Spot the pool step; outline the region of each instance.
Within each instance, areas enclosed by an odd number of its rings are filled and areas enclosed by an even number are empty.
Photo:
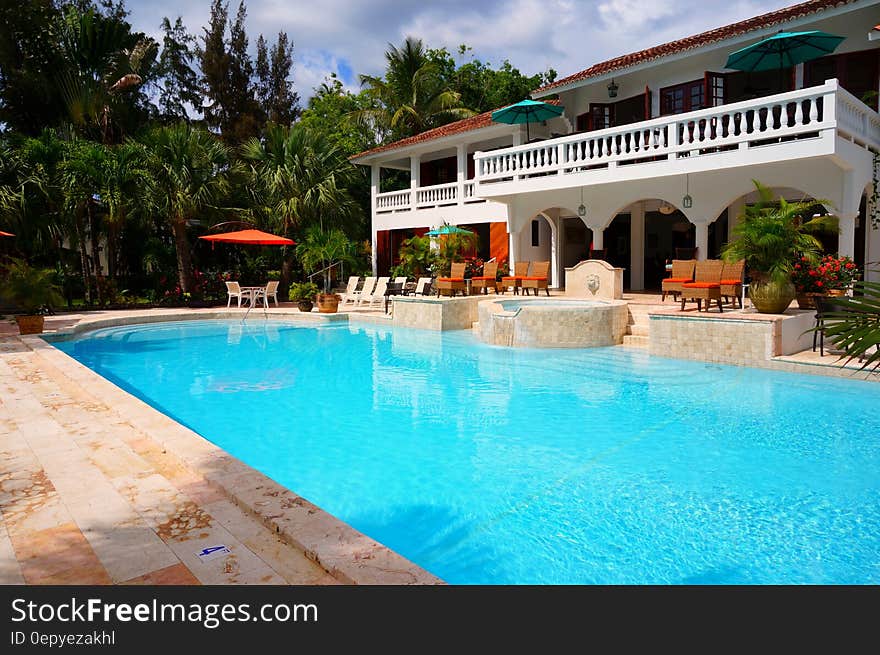
[[[650,320],[648,313],[652,308],[648,306],[635,304],[628,304],[629,316],[626,335],[624,336],[623,345],[643,348],[649,346],[650,330]]]

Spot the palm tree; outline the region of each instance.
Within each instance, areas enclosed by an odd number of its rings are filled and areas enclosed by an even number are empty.
[[[870,367],[874,371],[880,370],[880,282],[856,281],[853,286],[854,297],[834,298],[833,310],[824,316],[824,334],[844,351],[847,362],[857,358],[863,362],[863,369]]]
[[[312,225],[306,230],[303,240],[296,246],[297,253],[303,266],[307,271],[322,272],[324,281],[323,290],[324,294],[329,294],[331,289],[331,266],[337,262],[352,263],[355,258],[353,244],[341,229],[334,229],[325,231],[318,225]]]
[[[87,302],[91,302],[92,273],[96,278],[102,274],[99,254],[101,237],[100,232],[99,205],[97,196],[107,164],[108,152],[106,146],[90,141],[74,141],[68,146],[67,155],[61,165],[61,184],[65,199],[65,207],[72,220],[73,229],[72,236],[79,250],[85,295]],[[101,284],[96,284],[98,303],[102,301]],[[91,245],[91,258],[87,250],[87,244]]]
[[[146,151],[142,144],[132,141],[108,148],[98,189],[99,197],[106,211],[107,225],[107,253],[108,273],[110,277],[115,277],[119,269],[119,256],[122,234],[127,218],[133,213],[137,212],[147,198],[151,180],[147,165]]]
[[[357,172],[346,159],[340,148],[316,132],[297,125],[290,128],[270,124],[263,139],[252,138],[242,145],[241,154],[250,166],[250,186],[253,196],[253,213],[258,222],[265,222],[270,229],[293,238],[307,226],[352,227],[352,221],[360,218],[360,207],[350,194],[349,189]],[[286,298],[291,278],[293,258],[285,251],[278,294]]]
[[[387,63],[385,78],[363,75],[359,78],[368,96],[378,104],[379,109],[366,109],[355,113],[355,118],[374,127],[394,139],[410,136],[441,125],[473,115],[473,111],[462,106],[460,94],[450,89],[443,78],[440,69],[429,57],[421,40],[408,36],[400,49],[391,44],[385,54]]]
[[[230,191],[230,176],[235,174],[236,168],[230,157],[230,150],[213,135],[205,130],[194,128],[184,122],[155,129],[147,134],[143,140],[147,153],[147,168],[153,181],[148,189],[151,207],[169,222],[175,242],[179,284],[183,293],[191,293],[193,286],[192,258],[186,231],[187,223],[197,218],[201,212],[217,208]]]

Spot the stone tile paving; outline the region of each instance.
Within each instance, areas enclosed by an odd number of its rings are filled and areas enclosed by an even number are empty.
[[[164,452],[163,448],[103,402],[69,379],[17,338],[0,339],[0,584],[337,584],[338,580],[229,500],[220,490]],[[230,555],[204,562],[195,554],[206,546],[227,545]]]

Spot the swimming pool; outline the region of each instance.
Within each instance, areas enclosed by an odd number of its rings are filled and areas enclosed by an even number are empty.
[[[170,323],[108,328],[54,345],[264,473],[449,582],[454,583],[879,583],[880,567],[880,386],[871,383],[650,357],[642,352],[619,348],[572,350],[507,349],[482,345],[467,332],[447,333],[352,325],[309,327],[259,320]]]

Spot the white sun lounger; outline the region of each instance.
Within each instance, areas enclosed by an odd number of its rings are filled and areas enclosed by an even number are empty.
[[[360,280],[360,276],[350,276],[344,293],[342,299],[342,304],[345,304],[349,302],[356,302],[358,295],[356,291]]]
[[[377,302],[383,302],[388,283],[390,279],[389,277],[379,277],[376,286],[371,295],[366,296],[362,294],[359,299],[358,304],[359,305],[365,302],[370,306]]]
[[[372,293],[376,283],[376,277],[369,276],[364,279],[363,287],[359,291],[355,291],[354,294],[357,301],[356,304],[360,305],[362,301],[365,297],[369,297]]]

